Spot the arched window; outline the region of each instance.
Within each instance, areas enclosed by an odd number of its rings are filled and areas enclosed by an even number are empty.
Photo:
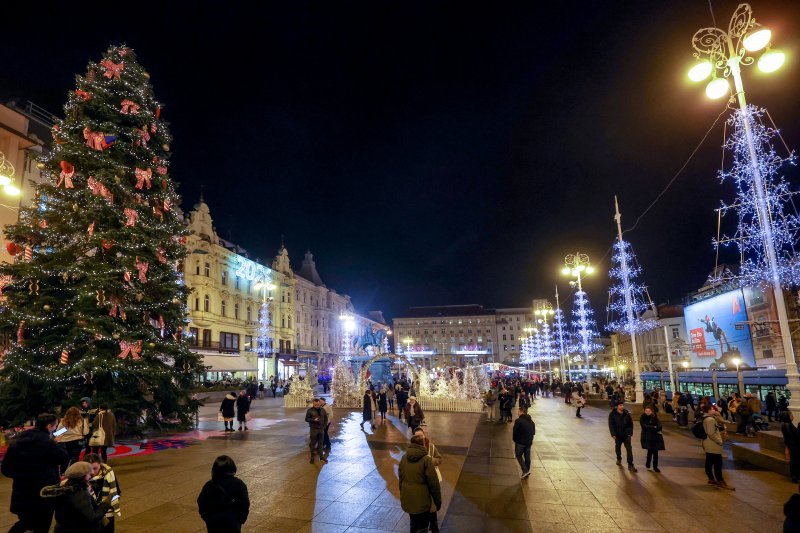
[[[226,315],[226,301],[222,300],[224,301],[221,301],[221,316],[225,317]]]
[[[234,308],[234,318],[238,320],[239,318],[239,304],[237,303],[235,303]]]
[[[200,299],[195,297],[194,306],[195,311],[199,311],[200,309]]]
[[[251,308],[249,305],[246,309],[246,319],[247,321],[251,321]]]
[[[196,264],[195,273],[196,275],[200,275],[200,264],[199,259],[197,262],[196,260]]]
[[[205,295],[204,298],[204,310],[205,312],[209,312],[210,310],[210,299],[209,295]]]

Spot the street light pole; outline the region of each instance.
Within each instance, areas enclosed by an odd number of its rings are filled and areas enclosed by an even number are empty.
[[[751,114],[748,109],[741,74],[741,65],[751,65],[755,60],[746,52],[756,52],[768,46],[771,35],[770,30],[762,29],[751,32],[756,25],[749,4],[740,4],[732,16],[728,31],[717,28],[703,28],[697,31],[692,39],[693,47],[697,50],[696,57],[706,56],[709,60],[695,66],[690,72],[690,78],[700,82],[721,68],[723,77],[732,76],[742,118],[751,163],[756,209],[769,271],[771,285],[777,311],[785,362],[790,397],[800,400],[800,381],[791,336],[775,246],[771,219],[751,126]],[[772,72],[781,66],[784,56],[779,52],[766,52],[759,62],[759,67],[766,72]],[[710,97],[720,97],[728,94],[729,86],[724,79],[717,78],[711,81],[706,91]],[[774,60],[764,68],[762,61],[767,58]],[[717,84],[719,91],[712,90],[712,84]]]

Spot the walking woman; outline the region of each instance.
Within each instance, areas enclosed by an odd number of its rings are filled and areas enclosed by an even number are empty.
[[[233,422],[235,415],[235,407],[237,398],[235,393],[231,392],[226,395],[221,403],[219,411],[219,418],[224,422],[225,432],[230,432],[234,431],[233,426]]]
[[[583,391],[577,386],[572,393],[572,401],[573,405],[577,408],[575,417],[582,418],[581,411],[585,404],[585,400],[583,395]]]
[[[360,425],[363,430],[365,422],[370,422],[372,429],[375,429],[374,416],[377,409],[374,408],[374,402],[371,390],[366,390],[363,397],[362,420]]]
[[[724,435],[719,429],[716,419],[711,412],[710,405],[704,404],[701,409],[703,412],[702,425],[707,437],[702,442],[702,446],[706,454],[705,469],[708,479],[708,484],[713,485],[726,490],[736,490],[725,482],[722,473],[722,460]]]
[[[389,410],[394,410],[395,392],[394,387],[389,383],[387,385],[386,396]]]
[[[386,420],[387,404],[387,389],[385,385],[383,385],[378,396],[378,409],[380,413],[382,422]]]
[[[239,425],[238,430],[241,431],[244,425],[244,430],[248,430],[247,423],[247,414],[249,413],[250,405],[250,400],[246,393],[246,391],[242,390],[236,400],[237,420]]]
[[[114,445],[115,441],[116,427],[116,421],[115,416],[105,404],[101,404],[92,425],[91,435],[89,442],[91,453],[100,455],[104,463],[108,463],[107,452],[107,448]]]
[[[413,433],[417,428],[421,426],[425,417],[422,409],[415,396],[410,396],[409,401],[405,408],[405,416],[409,426]]]
[[[69,456],[69,460],[67,466],[78,461],[83,445],[83,440],[89,432],[89,425],[87,420],[83,418],[78,408],[73,406],[68,409],[58,425],[56,431],[66,427],[67,431],[60,436],[59,442],[63,444]]]
[[[665,449],[664,439],[662,432],[662,425],[653,409],[648,404],[640,418],[641,432],[640,440],[642,448],[647,450],[646,467],[648,469],[652,466],[654,472],[660,473],[658,466],[658,452]]]

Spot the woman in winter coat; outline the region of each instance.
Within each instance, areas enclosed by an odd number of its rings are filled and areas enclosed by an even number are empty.
[[[61,484],[44,487],[39,495],[44,499],[53,499],[55,510],[55,533],[99,533],[104,516],[111,506],[111,502],[103,499],[100,504],[95,507],[90,488],[89,482],[92,470],[88,462],[76,462],[68,468],[65,474],[65,479]]]
[[[225,396],[221,404],[219,411],[224,422],[226,432],[230,431],[234,431],[233,426],[233,420],[235,416],[235,408],[237,397],[233,391]]]
[[[114,415],[105,404],[101,404],[92,424],[89,446],[90,452],[102,456],[103,462],[107,462],[107,448],[114,445],[115,441],[116,427],[116,420]],[[101,445],[91,445],[91,438],[101,427],[104,433],[104,438]]]
[[[387,407],[387,390],[385,384],[381,389],[378,395],[378,409],[380,413],[382,421],[384,421],[386,417]]]
[[[416,400],[416,396],[410,396],[409,401],[405,408],[405,416],[409,426],[413,433],[417,428],[421,426],[424,419],[424,413],[420,405]]]
[[[247,418],[247,414],[250,408],[250,399],[244,390],[241,390],[236,400],[237,420],[239,424],[238,430],[242,432],[242,426],[244,426],[244,430],[248,430],[246,423]]]
[[[572,403],[576,408],[576,417],[582,418],[581,411],[585,404],[584,394],[580,388],[576,387],[571,394],[572,398]]]
[[[250,503],[247,487],[244,482],[234,476],[237,470],[234,461],[229,456],[223,455],[217,458],[212,466],[212,473],[211,480],[204,485],[197,499],[199,514],[206,524],[208,533],[224,533],[239,532],[248,518]]]
[[[376,410],[374,407],[374,402],[371,391],[366,390],[363,398],[362,421],[360,425],[362,429],[366,422],[370,422],[372,429],[375,429],[374,418],[374,414]]]
[[[640,418],[641,432],[641,445],[643,449],[647,450],[646,468],[650,468],[652,462],[654,472],[660,472],[658,465],[658,452],[665,449],[664,439],[662,432],[662,425],[652,407],[648,405],[645,409]]]
[[[58,442],[63,444],[69,456],[69,460],[64,470],[72,463],[78,462],[83,442],[89,432],[89,425],[87,420],[83,418],[78,408],[73,406],[68,409],[58,425],[56,431],[66,427],[66,433],[61,434]]]

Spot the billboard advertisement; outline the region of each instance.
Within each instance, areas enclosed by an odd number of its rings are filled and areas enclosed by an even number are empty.
[[[696,368],[713,368],[724,367],[730,369],[737,368],[733,360],[738,359],[740,368],[755,367],[755,357],[748,324],[748,319],[743,290],[736,289],[693,304],[685,307],[684,312],[691,353],[691,367]]]

